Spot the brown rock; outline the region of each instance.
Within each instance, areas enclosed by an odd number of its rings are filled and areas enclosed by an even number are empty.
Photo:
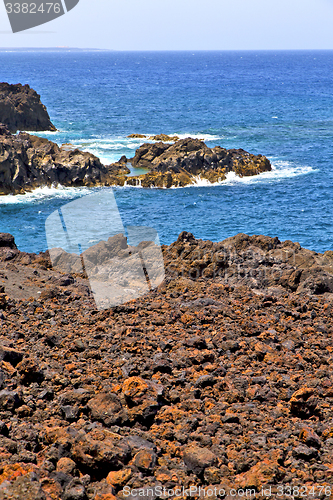
[[[140,450],[135,456],[133,462],[135,466],[142,470],[152,470],[156,463],[156,455],[154,452],[147,450]]]
[[[316,432],[312,431],[314,430],[308,427],[304,427],[300,432],[299,439],[308,446],[318,448],[320,448],[322,444],[320,439]]]
[[[81,151],[77,149],[69,151],[46,139],[23,133],[16,135],[2,134],[0,129],[0,194],[16,194],[26,192],[41,186],[61,185],[68,186],[92,186],[118,184],[119,167],[116,174],[112,166],[108,167],[103,165],[98,158],[90,153]],[[119,184],[124,184],[124,178],[119,174]],[[125,169],[129,171],[123,164],[121,172]]]
[[[7,247],[11,249],[17,249],[17,247],[15,243],[14,238],[11,234],[7,233],[0,233],[0,247]]]
[[[0,361],[2,361],[9,362],[12,366],[16,366],[22,359],[23,357],[23,353],[15,349],[3,346],[0,346]]]
[[[123,440],[114,437],[113,433],[103,429],[92,431],[77,438],[72,449],[72,459],[80,466],[88,467],[94,471],[106,466],[116,468],[122,468],[130,453],[130,448]]]
[[[142,403],[145,396],[150,390],[150,386],[148,382],[139,377],[131,377],[124,381],[122,389],[122,393],[124,394],[126,400],[132,405],[136,405]]]
[[[22,405],[22,403],[21,399],[19,395],[16,391],[1,390],[0,393],[0,410],[5,410],[12,411],[16,408]]]
[[[155,135],[148,138],[151,140],[158,141],[170,142],[174,142],[180,139],[179,138],[178,136],[171,136],[164,134],[157,134],[159,135]]]
[[[292,396],[290,400],[290,410],[293,415],[298,416],[302,418],[308,418],[313,415],[317,407],[318,401],[314,388],[304,387],[295,392]]]
[[[56,471],[58,472],[62,472],[69,475],[74,475],[76,472],[76,464],[74,461],[67,457],[63,457],[57,462]]]
[[[120,399],[116,395],[109,392],[102,392],[97,394],[94,398],[90,399],[87,405],[91,412],[92,419],[101,421],[108,426],[121,423],[126,419],[126,413],[123,409]]]
[[[41,382],[44,377],[42,372],[39,367],[37,360],[30,358],[25,358],[19,363],[16,368],[20,374],[20,380],[23,385],[29,384],[35,382]]]
[[[206,448],[202,448],[195,445],[190,445],[184,449],[183,455],[183,459],[185,464],[188,469],[198,475],[199,475],[207,468],[213,466],[217,463],[217,457],[210,450]]]
[[[285,474],[283,468],[279,465],[278,460],[279,456],[280,456],[279,452],[273,452],[273,455],[267,455],[263,460],[259,462],[255,465],[248,471],[243,474],[240,474],[237,478],[237,486],[241,488],[253,488],[260,490],[264,486],[272,484],[278,484],[283,478]]]
[[[130,468],[126,468],[118,471],[110,471],[106,479],[107,483],[114,486],[120,486],[120,487],[124,485],[128,482],[132,475],[132,471]]]

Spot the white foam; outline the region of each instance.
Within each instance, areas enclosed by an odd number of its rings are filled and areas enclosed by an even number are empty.
[[[246,184],[269,183],[280,181],[284,179],[312,173],[318,171],[309,166],[299,166],[293,165],[289,162],[285,161],[276,161],[272,163],[272,170],[268,172],[264,172],[257,175],[244,177],[240,177],[234,172],[230,172],[226,175],[226,179],[218,182],[209,182],[207,179],[203,178],[199,175],[194,177],[194,183],[184,187],[200,187],[223,186],[230,186],[238,184]],[[181,187],[173,187],[173,189],[184,189]]]
[[[28,131],[29,134],[34,135],[39,137],[43,137],[44,135],[53,136],[57,136],[57,135],[69,133],[69,131],[57,129],[56,131],[42,131],[38,132],[32,131]]]
[[[228,172],[226,180],[222,183],[225,185],[232,185],[237,183],[248,184],[263,183],[281,181],[284,179],[308,174],[318,171],[309,166],[298,166],[291,163],[287,161],[283,161],[271,161],[272,170],[267,172],[263,172],[257,175],[253,176],[245,177],[241,177],[237,176],[234,172]]]
[[[142,188],[142,183],[141,179],[137,179],[137,184],[135,185],[131,185],[127,183],[127,179],[125,182],[123,187],[129,187]]]
[[[83,194],[87,194],[90,192],[90,188],[82,187],[66,187],[61,186],[57,187],[43,187],[37,188],[30,192],[24,194],[12,195],[6,195],[0,196],[0,204],[6,205],[7,204],[32,203],[36,201],[40,201],[53,198],[66,199]]]
[[[213,141],[225,139],[225,136],[209,134],[202,133],[204,134],[196,133],[183,133],[179,134],[175,133],[177,134],[168,134],[171,135],[176,135],[181,139],[189,138],[198,139],[202,139],[206,142],[207,141]]]

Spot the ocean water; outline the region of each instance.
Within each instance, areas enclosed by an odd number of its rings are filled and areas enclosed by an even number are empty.
[[[148,189],[128,187],[113,189],[124,225],[142,225],[154,227],[158,232],[161,243],[170,244],[182,230],[190,231],[198,238],[218,241],[237,233],[262,234],[298,241],[302,246],[321,252],[333,248],[333,160],[332,145],[333,123],[333,51],[261,52],[134,52],[80,51],[0,51],[0,81],[27,83],[39,93],[58,132],[37,134],[61,144],[69,142],[98,156],[107,164],[117,160],[124,154],[130,158],[142,141],[125,138],[132,133],[155,134],[159,133],[204,138],[208,146],[220,145],[227,148],[242,148],[256,154],[264,154],[272,161],[273,171],[253,177],[240,179],[232,173],[222,185],[210,185],[198,179],[196,186],[176,189]],[[0,196],[0,232],[12,232],[21,251],[46,251],[45,220],[55,210],[74,199],[96,190],[64,188],[42,188],[26,195]]]

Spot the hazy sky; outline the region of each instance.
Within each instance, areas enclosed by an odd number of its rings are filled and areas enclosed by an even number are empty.
[[[159,0],[81,0],[75,8],[63,16],[39,27],[24,32],[12,34],[4,3],[0,0],[0,47],[52,47],[61,46],[123,50],[193,50],[268,49],[333,49],[333,0],[168,0],[167,2]]]

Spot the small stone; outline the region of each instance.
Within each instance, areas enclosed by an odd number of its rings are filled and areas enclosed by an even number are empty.
[[[64,457],[57,462],[56,469],[57,472],[62,472],[69,475],[74,475],[76,471],[76,463],[72,460],[70,458]]]
[[[116,424],[121,423],[124,413],[122,413],[122,405],[117,395],[109,392],[102,392],[97,394],[94,398],[90,399],[87,405],[91,412],[91,416],[93,420],[97,420],[102,422],[108,426]]]
[[[84,486],[79,479],[74,479],[74,480],[70,482],[66,488],[63,496],[64,500],[86,500],[87,498],[86,492]]]
[[[317,398],[315,394],[315,389],[307,387],[303,387],[295,392],[292,396],[290,400],[290,410],[293,415],[298,416],[302,418],[308,418],[313,415],[316,409],[318,402]]]
[[[301,441],[310,447],[314,447],[318,449],[320,448],[322,444],[320,439],[318,435],[313,431],[313,429],[307,427],[302,429],[299,436]]]
[[[0,361],[4,361],[10,363],[11,365],[15,367],[21,360],[22,362],[23,354],[23,353],[19,351],[18,350],[3,346],[0,346]]]
[[[204,473],[204,477],[205,481],[209,484],[217,484],[220,482],[222,475],[220,469],[219,469],[215,467],[209,467],[205,469]]]
[[[16,409],[16,413],[20,418],[25,417],[31,416],[33,412],[31,408],[27,405],[23,405]]]
[[[106,479],[107,483],[114,486],[122,486],[128,482],[132,475],[132,470],[128,468],[117,471],[111,471],[108,475]]]
[[[7,438],[9,431],[9,430],[5,422],[4,422],[0,420],[0,435],[6,436]]]
[[[18,407],[22,404],[21,399],[19,396],[17,392],[13,391],[2,390],[1,392],[0,390],[0,410],[4,410],[11,411]]]
[[[65,418],[65,419],[69,421],[73,421],[77,419],[79,409],[80,408],[69,405],[60,406]]]
[[[146,450],[140,450],[135,456],[133,461],[134,465],[140,469],[145,470],[151,470],[156,464],[156,455],[154,452]]]
[[[307,461],[313,458],[317,458],[318,456],[318,451],[305,445],[300,445],[294,449],[292,453],[295,458],[302,459]]]
[[[20,380],[23,385],[28,385],[34,382],[40,382],[44,379],[42,371],[39,368],[37,360],[30,358],[25,358],[19,363],[16,368],[20,374]]]
[[[186,447],[183,454],[183,459],[185,464],[188,469],[198,475],[202,473],[205,469],[214,465],[217,463],[217,458],[209,449],[205,448],[201,448],[195,445],[191,445]]]

